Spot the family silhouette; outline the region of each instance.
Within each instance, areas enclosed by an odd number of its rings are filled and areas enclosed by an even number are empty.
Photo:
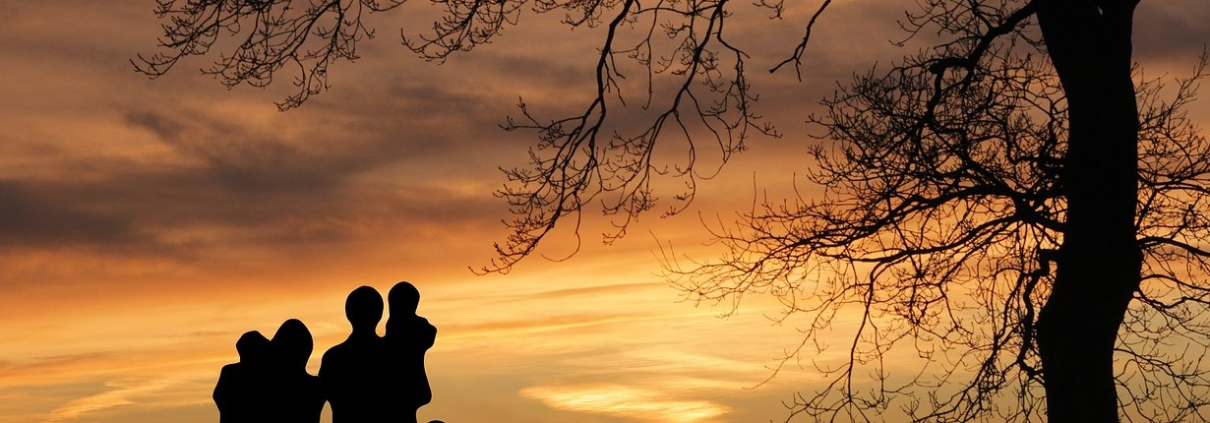
[[[311,333],[301,321],[293,318],[284,322],[270,341],[257,331],[245,332],[235,344],[240,362],[224,365],[212,396],[220,412],[220,423],[268,422],[289,423],[319,423],[324,401],[331,406],[333,423],[417,423],[417,410],[431,401],[432,393],[424,366],[425,353],[435,344],[436,328],[416,313],[420,297],[419,291],[409,282],[399,282],[389,291],[390,313],[384,337],[378,337],[376,330],[384,311],[383,297],[373,287],[363,286],[353,289],[345,302],[345,313],[353,329],[347,339],[329,349],[323,356],[318,376],[307,374],[306,365],[314,347]]]

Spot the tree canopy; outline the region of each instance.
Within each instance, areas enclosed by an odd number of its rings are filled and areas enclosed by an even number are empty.
[[[1055,280],[1051,269],[1065,236],[1066,204],[1059,176],[1066,147],[1066,105],[1061,88],[1045,64],[1005,47],[972,71],[941,82],[954,90],[932,101],[928,89],[936,79],[929,55],[910,57],[887,72],[870,71],[824,102],[828,112],[811,120],[827,129],[827,143],[815,144],[809,180],[827,189],[825,196],[767,202],[744,214],[736,226],[716,228],[716,238],[729,249],[725,257],[685,268],[669,261],[670,274],[693,301],[723,302],[758,293],[775,296],[785,305],[783,319],[803,323],[803,342],[785,356],[782,365],[797,363],[834,346],[814,342],[839,319],[860,315],[845,364],[816,367],[833,378],[827,390],[795,398],[794,410],[828,421],[838,411],[855,414],[898,406],[920,421],[1031,420],[1039,418],[1043,377],[1035,339],[1038,314]],[[1143,281],[1119,334],[1117,379],[1124,413],[1153,421],[1200,420],[1210,386],[1207,371],[1199,366],[1207,341],[1208,268],[1210,145],[1184,112],[1206,70],[1204,59],[1189,79],[1181,80],[1165,100],[1160,80],[1148,80],[1138,86],[1142,114],[1137,239],[1145,254]],[[886,362],[905,359],[920,358],[921,372],[907,375],[887,371]]]

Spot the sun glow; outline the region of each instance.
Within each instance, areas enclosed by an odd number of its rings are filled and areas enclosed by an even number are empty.
[[[522,396],[536,399],[553,408],[590,413],[604,414],[638,421],[663,422],[706,423],[729,412],[729,407],[705,400],[681,399],[667,393],[621,385],[588,385],[584,386],[550,386],[526,388],[521,391]]]

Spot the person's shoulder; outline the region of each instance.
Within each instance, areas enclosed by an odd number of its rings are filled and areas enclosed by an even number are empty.
[[[323,355],[321,359],[321,363],[317,377],[326,379],[335,374],[332,372],[340,373],[347,367],[345,363],[347,362],[342,351],[341,343],[328,349]]]
[[[223,366],[220,371],[220,375],[238,373],[242,372],[243,367],[242,364],[237,362],[238,363],[230,363]]]
[[[342,342],[330,348],[323,354],[322,359],[325,362],[332,360],[338,360],[342,358],[342,356],[348,354],[345,352],[348,348],[347,344]]]
[[[307,386],[305,387],[313,388],[322,386],[322,381],[319,376],[307,374],[302,381],[302,385]]]
[[[427,328],[432,326],[428,319],[418,315],[413,316],[409,316],[408,324],[413,327]]]

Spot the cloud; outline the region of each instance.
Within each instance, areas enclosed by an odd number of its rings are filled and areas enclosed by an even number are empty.
[[[464,325],[452,324],[443,327],[453,335],[445,338],[452,340],[458,340],[463,337],[479,337],[495,338],[528,336],[541,333],[561,331],[572,332],[577,336],[582,337],[594,331],[590,330],[595,327],[602,330],[631,322],[656,319],[667,319],[668,316],[649,313],[645,315],[595,315],[591,314],[579,315],[565,315],[542,318],[492,321],[484,323]],[[474,343],[467,343],[466,347],[473,347]]]
[[[382,137],[370,141],[334,140],[341,130],[308,139],[284,140],[271,133],[275,128],[254,128],[227,121],[206,113],[178,112],[174,115],[159,112],[138,111],[127,113],[126,119],[133,126],[147,129],[187,160],[207,179],[234,193],[253,195],[312,195],[343,186],[350,176],[371,170],[406,156],[409,151]],[[342,147],[322,149],[333,145]]]
[[[34,382],[42,380],[49,380],[59,375],[79,372],[79,370],[104,366],[113,362],[116,355],[110,352],[90,352],[73,354],[39,357],[33,361],[22,363],[9,362],[0,366],[5,371],[0,379],[6,379],[10,381]]]
[[[1210,26],[1204,24],[1210,20],[1210,8],[1205,1],[1198,0],[1168,0],[1160,1],[1140,2],[1135,15],[1133,44],[1135,59],[1145,63],[1156,61],[1169,61],[1188,62],[1190,69],[1196,58],[1210,43]],[[1188,72],[1188,68],[1180,70]]]
[[[144,131],[169,149],[150,154],[115,151],[120,161],[60,148],[48,150],[54,171],[42,176],[13,175],[0,180],[0,247],[58,248],[67,246],[140,247],[145,250],[170,251],[217,243],[246,245],[341,241],[365,236],[404,224],[414,230],[426,227],[478,227],[495,224],[506,215],[505,205],[492,196],[492,184],[457,168],[433,169],[434,154],[448,154],[441,146],[449,140],[435,136],[412,142],[397,129],[374,127],[370,122],[342,126],[306,121],[307,116],[262,124],[229,119],[230,110],[195,112],[171,108],[129,111],[123,117],[132,129]]]
[[[103,392],[74,399],[50,411],[48,416],[44,423],[55,423],[79,419],[96,412],[112,408],[136,404],[138,399],[161,391],[170,390],[174,382],[169,380],[117,380],[104,383],[109,389]]]
[[[8,180],[0,180],[0,237],[0,248],[18,245],[48,247],[78,244],[125,244],[147,240],[149,236],[141,232],[133,223],[113,213],[91,210],[70,198],[57,195],[52,191],[45,191],[45,187]]]
[[[462,189],[428,182],[390,186],[346,186],[344,190],[332,189],[270,191],[256,196],[216,184],[196,170],[147,170],[114,174],[102,181],[0,180],[0,195],[7,200],[0,204],[0,247],[58,248],[63,247],[113,247],[110,253],[184,250],[218,244],[253,246],[273,246],[305,241],[329,243],[381,235],[384,230],[394,231],[405,225],[412,235],[431,227],[480,227],[494,224],[500,213],[489,193],[466,193]]]
[[[4,421],[21,422],[40,422],[46,419],[49,411],[74,399],[92,395],[102,392],[107,389],[101,380],[79,378],[73,381],[58,384],[34,385],[7,383],[0,385],[0,415]]]
[[[595,385],[541,386],[525,388],[519,392],[523,396],[538,400],[551,408],[597,414],[604,414],[616,417],[641,421],[658,422],[682,422],[686,423],[709,422],[731,411],[727,406],[706,400],[680,399],[665,392],[656,391],[615,384],[599,384]]]
[[[645,291],[650,292],[654,289],[658,292],[663,291],[669,285],[663,281],[649,282],[622,283],[581,287],[576,287],[564,289],[557,289],[536,293],[526,297],[530,299],[557,299],[570,297],[595,296],[611,294],[626,296]]]

